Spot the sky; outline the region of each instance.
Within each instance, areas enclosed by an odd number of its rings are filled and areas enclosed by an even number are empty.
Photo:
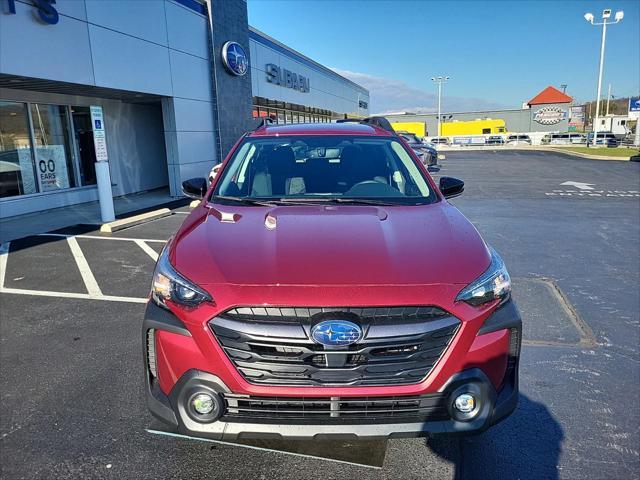
[[[602,27],[591,26],[582,16],[589,11],[599,20],[603,9],[624,10],[625,16],[621,23],[607,27],[605,62],[602,93],[604,99],[610,82],[614,97],[638,95],[640,91],[640,1],[488,1],[328,0],[248,0],[249,24],[370,90],[370,113],[400,111],[427,112],[436,110],[437,100],[436,86],[429,78],[440,75],[452,77],[443,88],[443,111],[469,111],[496,108],[517,108],[549,85],[567,84],[567,93],[581,103],[596,98]]]

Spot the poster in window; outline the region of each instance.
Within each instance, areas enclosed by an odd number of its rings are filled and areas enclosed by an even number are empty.
[[[36,174],[40,192],[44,192],[70,188],[69,175],[67,165],[64,145],[51,145],[36,148]]]

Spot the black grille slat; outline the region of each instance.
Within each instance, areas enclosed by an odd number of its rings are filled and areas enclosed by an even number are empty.
[[[225,316],[239,320],[251,321],[274,322],[288,321],[293,322],[305,321],[314,315],[321,313],[349,313],[357,316],[365,321],[371,320],[384,321],[401,321],[445,317],[450,314],[436,307],[370,307],[366,308],[358,307],[324,307],[320,308],[306,307],[239,307],[225,312]]]
[[[432,394],[420,396],[396,397],[357,397],[353,398],[339,397],[330,398],[266,397],[247,396],[234,394],[223,394],[226,405],[225,421],[244,420],[277,420],[284,417],[302,421],[343,422],[351,422],[360,420],[395,421],[402,419],[409,421],[444,420],[448,418],[446,406],[446,396],[441,394]]]
[[[426,377],[457,333],[461,321],[436,307],[239,307],[226,312],[210,321],[210,327],[229,358],[247,381],[256,384],[281,385],[396,385],[415,383]],[[327,348],[310,340],[310,327],[326,318],[346,318],[362,325],[365,337],[355,344],[339,348]]]

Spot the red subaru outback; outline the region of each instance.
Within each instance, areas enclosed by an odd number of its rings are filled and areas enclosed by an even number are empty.
[[[373,117],[364,121],[312,125],[262,126],[239,139],[210,187],[204,178],[183,182],[185,194],[203,199],[159,255],[143,326],[147,400],[151,413],[184,434],[217,439],[264,436],[295,438],[420,436],[431,433],[480,432],[512,413],[518,398],[518,363],[521,338],[521,318],[510,296],[510,277],[499,255],[486,244],[469,221],[445,199],[463,193],[462,181],[443,176],[437,186],[407,143],[395,134],[386,120]]]

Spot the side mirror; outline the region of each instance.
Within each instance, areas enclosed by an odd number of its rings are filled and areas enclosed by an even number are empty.
[[[202,199],[206,193],[207,189],[207,182],[205,178],[193,178],[182,182],[182,190],[184,194],[188,197],[196,199]]]
[[[439,183],[439,188],[441,192],[445,198],[452,198],[458,196],[462,194],[464,190],[464,182],[456,178],[450,177],[441,177]]]

